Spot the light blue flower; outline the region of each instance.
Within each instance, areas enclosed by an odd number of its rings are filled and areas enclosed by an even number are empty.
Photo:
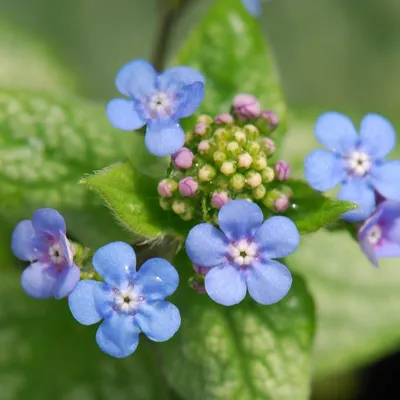
[[[318,149],[314,151],[305,158],[305,176],[310,185],[316,190],[327,191],[339,184],[342,184],[338,194],[339,199],[353,202],[359,205],[359,209],[345,213],[342,217],[347,220],[352,221],[363,220],[370,216],[374,209],[376,201],[375,191],[387,199],[400,201],[400,160],[385,161],[385,157],[393,150],[396,142],[396,135],[393,127],[388,120],[378,114],[369,114],[364,117],[361,123],[359,136],[350,119],[344,115],[334,112],[329,112],[324,114],[316,121],[315,134],[317,140],[329,150]]]
[[[66,227],[64,219],[55,209],[45,208],[36,211],[33,215],[32,220],[24,220],[19,223],[13,231],[11,245],[13,252],[19,259],[32,262],[22,273],[21,282],[23,288],[28,295],[37,298],[48,298],[53,296],[58,299],[62,298],[68,295],[76,285],[80,278],[80,270],[73,262],[73,252],[70,244],[65,235],[66,231]]]
[[[263,213],[259,206],[246,200],[233,200],[222,206],[217,217],[222,232],[212,225],[207,223],[203,223],[196,226],[189,232],[186,242],[186,251],[192,261],[199,267],[211,267],[205,278],[205,289],[208,294],[215,302],[228,306],[240,303],[244,298],[248,289],[250,296],[257,302],[263,304],[272,304],[281,300],[288,292],[292,283],[292,277],[290,271],[281,263],[272,259],[288,256],[298,248],[300,238],[298,230],[292,221],[285,217],[275,216],[263,222]]]
[[[118,72],[115,83],[118,91],[130,99],[117,98],[110,101],[107,107],[107,115],[113,126],[125,130],[136,130],[147,124],[145,139],[146,146],[150,153],[157,156],[166,156],[174,153],[183,146],[185,139],[185,134],[179,123],[180,119],[192,115],[202,102],[204,95],[204,76],[194,69],[184,66],[180,66],[169,68],[159,75],[150,63],[144,60],[138,59],[128,63]]]
[[[250,14],[256,17],[260,15],[261,13],[261,1],[263,0],[242,0],[243,3],[246,8]]]
[[[136,350],[139,340],[139,333],[142,332],[150,339],[157,342],[165,341],[171,338],[179,328],[181,321],[178,309],[172,304],[163,300],[174,292],[178,286],[179,278],[174,267],[164,259],[156,258],[146,261],[136,273],[136,255],[131,246],[122,242],[114,242],[102,247],[94,253],[93,264],[95,269],[105,282],[90,280],[81,280],[69,297],[69,307],[76,320],[84,325],[92,325],[104,319],[97,331],[96,340],[102,351],[114,357],[121,358],[129,356]]]

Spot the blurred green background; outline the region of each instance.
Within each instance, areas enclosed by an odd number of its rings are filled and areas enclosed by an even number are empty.
[[[273,0],[264,4],[261,22],[264,32],[275,52],[288,104],[295,117],[291,130],[292,143],[286,153],[301,165],[302,158],[315,144],[312,139],[310,122],[316,118],[317,110],[336,109],[356,116],[372,111],[381,113],[397,123],[400,98],[397,94],[400,81],[400,0]],[[19,86],[62,91],[66,86],[88,98],[104,103],[116,94],[113,84],[115,74],[122,64],[135,57],[151,58],[159,23],[158,1],[152,0],[0,0],[0,81],[2,85]],[[146,346],[141,347],[136,359],[147,360],[144,364],[128,360],[121,362],[111,361],[98,350],[93,339],[94,329],[85,329],[72,321],[64,304],[35,302],[25,296],[15,302],[10,301],[18,290],[17,269],[15,275],[3,277],[1,298],[0,323],[7,328],[0,331],[0,400],[29,399],[131,399],[130,390],[134,390],[139,399],[174,399],[176,395],[148,384],[146,371],[157,374],[157,361],[147,357]],[[308,274],[311,290],[317,298],[317,307],[321,312],[324,329],[317,341],[318,375],[328,376],[331,372],[340,378],[321,381],[315,385],[315,399],[346,399],[356,385],[354,375],[340,374],[343,359],[349,362],[343,367],[347,371],[367,360],[376,358],[384,350],[391,350],[399,340],[400,320],[390,320],[390,315],[399,314],[396,278],[389,270],[376,277],[354,243],[346,242],[347,264],[354,266],[350,284],[343,288],[343,257],[325,265],[330,271],[323,276],[317,273],[319,267],[317,251],[327,243],[333,243],[329,259],[336,258],[335,248],[342,247],[344,238],[339,235],[330,236],[324,232],[307,240],[309,246],[294,257],[296,271]],[[169,53],[171,57],[212,0],[196,0],[175,28]],[[367,311],[360,310],[371,292],[377,313],[370,318]],[[359,332],[364,332],[364,342],[370,339],[371,347],[355,346]],[[32,82],[20,82],[25,70],[36,77]],[[8,239],[0,241],[0,253],[5,264],[6,253],[1,247],[8,247]],[[0,214],[0,238],[9,229]],[[331,305],[333,296],[347,298],[340,306]],[[362,273],[362,294],[356,297],[357,283]],[[54,324],[49,317],[65,313],[65,319],[57,318]],[[332,335],[336,337],[336,347],[328,345]],[[85,358],[79,357],[82,350],[80,343],[85,343]],[[64,65],[67,72],[58,72],[57,63]],[[1,61],[9,57],[13,58],[11,63]],[[97,389],[93,391],[93,382],[98,382]],[[342,354],[349,350],[348,360]],[[48,376],[52,383],[45,387]],[[160,377],[160,388],[164,387]]]

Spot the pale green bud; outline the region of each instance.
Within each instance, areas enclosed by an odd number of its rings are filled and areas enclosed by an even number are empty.
[[[230,180],[230,187],[236,191],[240,191],[244,188],[246,181],[245,177],[241,174],[237,173],[233,175]]]

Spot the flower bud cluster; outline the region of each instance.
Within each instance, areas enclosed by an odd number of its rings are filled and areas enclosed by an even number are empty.
[[[272,111],[262,111],[259,102],[254,96],[242,94],[235,97],[232,106],[231,113],[222,113],[213,118],[207,115],[202,115],[198,117],[192,131],[186,133],[185,146],[172,155],[171,164],[167,178],[159,182],[158,187],[161,208],[171,210],[185,220],[193,219],[197,215],[201,220],[214,220],[219,209],[231,199],[242,198],[263,204],[274,212],[284,212],[290,205],[290,191],[280,188],[278,183],[289,179],[290,165],[284,161],[271,162],[270,158],[275,154],[276,147],[271,135],[278,124],[278,117]]]

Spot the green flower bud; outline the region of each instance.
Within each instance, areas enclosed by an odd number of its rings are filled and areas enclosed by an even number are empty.
[[[282,186],[279,188],[281,192],[289,198],[293,196],[294,194],[293,190],[288,186],[284,185],[286,186]]]
[[[160,206],[163,210],[167,210],[171,209],[171,201],[169,199],[162,197],[160,199],[159,197],[159,202]]]
[[[264,170],[267,166],[267,158],[261,153],[254,157],[254,160],[252,166],[256,171],[260,171]]]
[[[181,219],[185,221],[188,221],[194,218],[194,209],[193,207],[189,207],[187,211],[182,214],[180,214]]]
[[[265,183],[269,183],[273,181],[275,176],[275,173],[273,169],[269,167],[266,167],[265,169],[261,171],[262,181]]]
[[[244,188],[246,181],[245,177],[241,174],[237,173],[233,175],[230,180],[230,186],[233,190],[237,191],[241,191]]]
[[[234,135],[233,135],[236,142],[240,144],[244,144],[245,143],[247,139],[246,132],[240,129],[236,129],[234,132]]]
[[[172,205],[172,209],[176,214],[181,215],[187,212],[188,211],[188,207],[187,202],[184,201],[179,199],[177,199],[173,201]]]
[[[238,194],[236,197],[236,199],[243,199],[248,201],[253,202],[253,199],[248,196],[247,194],[241,193],[242,194]]]
[[[229,176],[235,173],[236,172],[236,168],[235,164],[231,161],[224,161],[220,168],[220,170],[224,175]]]
[[[200,181],[204,182],[208,182],[215,178],[216,174],[216,171],[214,167],[208,164],[206,164],[199,169],[198,173],[198,177]]]
[[[204,114],[197,117],[196,123],[204,123],[208,125],[211,125],[213,122],[213,118],[212,118],[208,115]]]
[[[248,124],[243,127],[243,128],[245,132],[248,139],[249,140],[253,140],[257,139],[259,135],[259,131],[257,127],[256,126],[251,124]]]
[[[234,157],[238,156],[241,152],[241,149],[239,145],[236,141],[231,141],[233,142],[229,142],[226,146],[226,151],[228,155],[229,156]]]
[[[274,210],[274,205],[275,201],[279,199],[282,195],[282,194],[279,190],[275,189],[273,189],[268,192],[262,201],[263,204],[268,208],[272,210]]]
[[[261,147],[259,143],[254,141],[250,141],[252,142],[248,142],[245,147],[252,156],[256,156],[259,152]]]
[[[262,177],[260,173],[253,171],[249,171],[246,175],[246,181],[247,185],[254,189],[261,185],[262,181]]]
[[[230,131],[226,128],[220,128],[216,130],[215,129],[214,135],[215,139],[219,142],[225,142],[229,139],[230,135]]]
[[[185,145],[189,145],[193,140],[194,136],[193,132],[189,131],[190,132],[186,132],[185,137]]]
[[[216,164],[221,165],[226,159],[227,158],[225,153],[221,151],[217,151],[213,154],[213,158]]]
[[[252,192],[253,195],[256,200],[260,200],[264,198],[266,194],[267,191],[264,185],[261,185],[256,188],[253,189]]]

